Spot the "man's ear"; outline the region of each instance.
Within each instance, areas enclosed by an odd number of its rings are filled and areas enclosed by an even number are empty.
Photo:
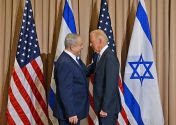
[[[70,50],[73,50],[74,48],[74,46],[72,44],[70,47]]]
[[[99,44],[102,45],[103,41],[102,37],[99,37]]]

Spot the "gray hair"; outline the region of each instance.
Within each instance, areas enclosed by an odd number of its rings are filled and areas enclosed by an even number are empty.
[[[97,40],[101,35],[101,38],[102,36],[106,43],[108,42],[108,38],[106,34],[103,30],[97,29],[98,30],[91,31],[90,35],[91,34],[93,34]]]
[[[65,47],[66,49],[70,47],[71,45],[75,45],[77,41],[80,36],[76,34],[69,33],[69,35],[68,33],[65,39]]]

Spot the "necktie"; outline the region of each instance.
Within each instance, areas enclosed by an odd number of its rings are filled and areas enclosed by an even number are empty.
[[[96,63],[98,63],[100,59],[100,54],[98,54],[97,61]]]
[[[80,57],[76,57],[76,60],[79,65],[81,65],[81,62]]]

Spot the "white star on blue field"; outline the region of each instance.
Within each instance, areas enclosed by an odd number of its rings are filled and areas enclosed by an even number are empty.
[[[141,56],[143,55],[141,55],[138,61],[134,62],[128,62],[131,67],[133,70],[133,72],[130,78],[131,79],[139,79],[141,83],[142,86],[143,80],[148,79],[154,79],[154,78],[151,72],[150,73],[150,69],[153,63],[152,61],[144,61],[143,57]],[[141,68],[141,66],[145,69],[144,72],[145,73],[139,72],[138,73],[138,68]]]

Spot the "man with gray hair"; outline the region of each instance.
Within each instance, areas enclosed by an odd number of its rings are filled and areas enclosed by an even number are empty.
[[[88,92],[88,82],[86,76],[88,72],[87,68],[84,64],[80,59],[80,55],[81,51],[83,48],[83,42],[80,36],[75,34],[68,34],[65,39],[65,49],[60,56],[55,65],[54,73],[54,77],[56,82],[56,92],[58,104],[58,108],[57,115],[59,123],[59,125],[71,125],[75,124],[78,125],[80,124],[80,120],[87,117],[89,109]]]
[[[93,95],[94,101],[95,111],[98,115],[98,117],[99,125],[116,125],[116,121],[118,117],[118,113],[120,112],[121,108],[121,102],[120,95],[118,87],[119,66],[119,62],[116,55],[112,51],[108,46],[108,39],[106,35],[103,30],[97,29],[99,30],[95,30],[90,33],[90,45],[93,49],[98,55],[96,66],[94,74],[94,78]]]

